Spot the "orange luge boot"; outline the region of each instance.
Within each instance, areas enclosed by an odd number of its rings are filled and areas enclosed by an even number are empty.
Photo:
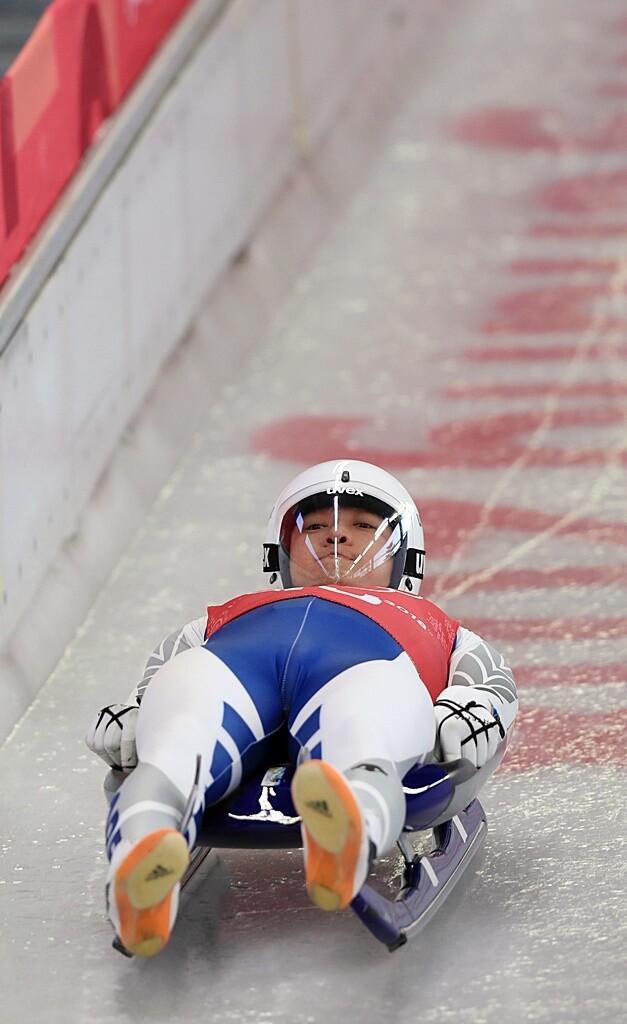
[[[128,851],[112,861],[110,873],[111,877],[107,887],[108,911],[114,928],[123,946],[129,953],[149,958],[162,950],[169,939],[178,908],[179,884],[189,862],[189,854],[187,844],[182,834],[174,829],[162,829],[149,834],[130,847]]]
[[[307,893],[314,904],[324,910],[338,910],[347,906],[365,883],[371,864],[373,851],[367,835],[361,810],[349,784],[341,772],[332,765],[321,760],[310,760],[300,765],[294,776],[291,791],[296,811],[300,817],[304,851]]]

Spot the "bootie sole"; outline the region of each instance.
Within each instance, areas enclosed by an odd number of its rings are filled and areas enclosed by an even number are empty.
[[[134,847],[116,871],[114,883],[114,896],[120,921],[120,941],[129,952],[144,957],[156,955],[169,940],[172,923],[172,901],[175,896],[173,891],[180,881],[189,862],[189,854],[187,844],[181,833],[170,829],[158,831],[147,836]]]
[[[302,822],[305,851],[306,886],[309,897],[320,909],[328,911],[342,909],[350,903],[356,888],[356,873],[360,864],[364,837],[361,811],[349,785],[342,774],[331,765],[319,760],[312,760],[298,767],[292,785],[292,799]]]

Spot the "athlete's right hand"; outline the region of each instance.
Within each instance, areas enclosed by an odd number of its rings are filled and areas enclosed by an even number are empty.
[[[85,737],[88,748],[99,756],[112,768],[129,770],[137,766],[137,755],[135,741],[136,724],[139,707],[135,705],[113,704],[102,709],[98,712]]]

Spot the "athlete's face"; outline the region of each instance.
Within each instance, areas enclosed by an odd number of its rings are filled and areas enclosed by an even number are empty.
[[[299,518],[291,536],[290,549],[290,569],[293,585],[298,587],[337,583],[360,587],[389,587],[392,564],[390,538],[393,529],[378,515],[362,509],[343,507],[310,512]]]

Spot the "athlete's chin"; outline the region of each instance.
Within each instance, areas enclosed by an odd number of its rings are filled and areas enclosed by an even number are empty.
[[[292,572],[292,578],[293,586],[298,587],[308,587],[323,586],[340,585],[343,581],[339,579],[331,577],[327,575],[321,576],[306,576],[296,577]]]
[[[332,574],[328,573],[306,574],[297,574],[292,571],[292,578],[293,586],[298,587],[330,586],[362,587],[367,586],[367,582],[361,580],[350,575]]]

